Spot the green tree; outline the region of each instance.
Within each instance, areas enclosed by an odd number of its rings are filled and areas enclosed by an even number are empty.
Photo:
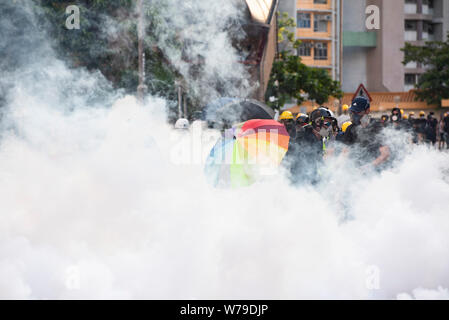
[[[416,96],[418,100],[425,101],[429,104],[441,106],[441,99],[449,99],[449,32],[445,42],[437,41],[426,42],[426,46],[422,47],[411,45],[410,43],[406,43],[405,47],[401,49],[404,53],[405,57],[403,63],[404,65],[410,62],[415,62],[420,63],[429,67],[427,71],[419,77],[419,82],[415,85],[416,89]]]
[[[309,100],[314,100],[319,104],[323,104],[332,96],[338,98],[343,96],[339,82],[332,79],[326,70],[309,67],[302,63],[301,58],[294,53],[300,45],[300,40],[295,40],[295,34],[289,28],[296,28],[294,20],[288,17],[287,13],[278,14],[278,32],[279,52],[274,62],[266,94],[266,102],[273,107],[281,107],[287,102],[293,100],[300,104],[305,100],[304,96],[307,95]],[[270,101],[270,97],[278,98],[276,102]]]
[[[79,0],[75,3],[80,9],[81,26],[80,30],[69,30],[64,26],[67,15],[64,10],[74,2],[67,0],[56,1],[49,0],[33,0],[36,6],[36,12],[43,19],[39,19],[41,26],[54,38],[54,47],[57,53],[74,67],[85,67],[90,70],[98,70],[117,87],[131,93],[135,93],[138,83],[137,20],[134,11],[135,0]],[[146,82],[150,94],[161,96],[174,102],[177,98],[175,86],[175,79],[179,76],[165,58],[162,52],[152,44],[157,43],[157,36],[152,32],[154,21],[158,21],[157,12],[149,8],[145,13],[151,23],[145,32]]]

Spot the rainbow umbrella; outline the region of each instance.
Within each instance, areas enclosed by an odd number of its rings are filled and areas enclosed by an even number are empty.
[[[212,185],[219,187],[240,187],[250,185],[269,170],[276,169],[280,164],[288,149],[289,137],[288,133],[283,125],[274,120],[266,120],[254,119],[236,125],[231,129],[227,131],[224,138],[220,139],[212,149],[206,162],[205,171],[206,177]]]

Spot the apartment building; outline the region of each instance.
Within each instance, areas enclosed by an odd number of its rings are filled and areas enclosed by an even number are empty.
[[[418,46],[424,46],[426,41],[444,41],[449,30],[449,1],[445,0],[404,0],[404,40]],[[414,85],[418,80],[420,75],[426,71],[426,66],[414,63],[410,63],[405,66],[404,75],[404,90],[408,90],[413,89]]]
[[[340,80],[341,69],[340,57],[341,59],[340,50],[341,40],[340,33],[340,23],[341,15],[340,0],[280,0],[279,7],[279,11],[288,12],[290,17],[296,18],[296,37],[302,41],[302,45],[298,48],[297,53],[301,57],[304,64],[313,67],[326,69],[334,80]]]
[[[348,92],[355,89],[359,83],[364,83],[369,91],[386,92],[397,92],[408,91],[413,88],[420,75],[425,72],[426,67],[415,63],[409,63],[405,67],[402,63],[404,56],[400,49],[404,47],[406,42],[424,47],[426,41],[436,40],[444,41],[449,30],[449,1],[445,0],[343,0],[343,76],[342,83],[343,91]],[[380,10],[381,25],[379,30],[367,30],[365,22],[366,18],[365,10],[368,5],[376,5]]]
[[[303,43],[297,53],[307,65],[328,70],[335,80],[341,80],[343,92],[353,92],[360,83],[364,84],[370,92],[402,92],[411,90],[417,82],[420,75],[426,71],[426,66],[414,63],[403,65],[404,54],[400,49],[404,47],[406,42],[421,46],[430,40],[444,41],[449,30],[449,0],[279,0],[279,11],[288,12],[291,17],[296,17],[297,24],[296,35]],[[367,16],[366,9],[370,4],[378,7],[380,11],[380,30],[367,30],[366,25]]]

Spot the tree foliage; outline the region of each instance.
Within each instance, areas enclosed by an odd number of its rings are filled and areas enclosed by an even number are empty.
[[[74,1],[33,0],[38,9],[37,13],[42,16],[41,24],[54,40],[54,46],[57,53],[74,67],[82,66],[90,70],[100,70],[105,77],[113,83],[115,87],[124,89],[128,92],[135,92],[138,84],[138,58],[137,19],[134,8],[135,0],[80,0],[75,3],[80,8],[80,29],[68,30],[65,26],[65,22],[68,16],[65,11],[68,5],[72,5]],[[173,101],[177,98],[174,82],[178,75],[166,60],[162,52],[153,46],[147,45],[145,49],[146,63],[145,67],[146,77],[146,83],[150,94],[158,95]],[[149,25],[145,33],[147,44],[155,43],[155,37]],[[156,17],[150,17],[156,12],[147,10],[145,15],[150,15],[149,21],[157,20]]]
[[[415,86],[417,99],[428,102],[427,103],[441,106],[441,99],[449,99],[449,32],[445,42],[437,41],[426,42],[426,46],[423,47],[411,45],[410,43],[406,43],[405,47],[401,49],[404,52],[405,56],[403,63],[404,65],[410,62],[417,62],[429,67],[427,71],[419,77],[419,81]]]
[[[287,101],[296,100],[297,104],[301,104],[305,99],[306,94],[310,100],[315,100],[318,104],[323,104],[332,96],[338,98],[343,96],[339,82],[333,80],[325,69],[321,69],[309,67],[302,63],[301,58],[295,54],[296,49],[298,48],[301,42],[295,38],[295,34],[288,28],[296,28],[294,20],[288,17],[287,13],[278,14],[278,40],[282,46],[274,63],[270,78],[266,95],[267,103],[274,107],[282,107]],[[278,100],[275,102],[270,101],[270,97],[274,97]]]

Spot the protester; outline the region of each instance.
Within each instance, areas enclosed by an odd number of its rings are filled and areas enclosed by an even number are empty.
[[[369,169],[379,170],[385,166],[390,156],[390,149],[381,141],[380,133],[382,126],[377,122],[372,122],[370,115],[370,101],[364,97],[358,97],[353,100],[350,109],[351,120],[352,124],[346,129],[345,138],[345,143],[353,148],[350,153],[351,158],[355,160],[356,164],[364,170],[371,170]]]
[[[437,138],[437,134],[438,120],[433,117],[434,113],[430,112],[427,118],[427,120],[425,128],[426,142],[430,143],[434,146],[436,143]]]
[[[296,134],[296,130],[295,126],[294,119],[293,115],[291,111],[285,111],[280,115],[279,119],[279,123],[280,121],[285,127],[290,136],[290,138],[294,138]]]

